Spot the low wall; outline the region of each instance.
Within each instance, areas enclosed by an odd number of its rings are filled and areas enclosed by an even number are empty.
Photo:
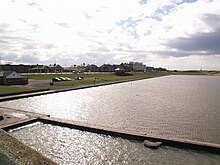
[[[39,92],[45,91],[49,91],[51,89],[48,88],[44,88],[46,89],[38,89],[29,91],[17,92],[10,93],[6,94],[8,93],[4,94],[0,94],[0,97],[8,96],[17,95],[25,94]]]
[[[40,117],[40,118],[30,121],[27,122],[29,123],[21,123],[8,126],[1,128],[7,131],[18,127],[38,121],[42,122],[42,123],[55,125],[63,127],[67,127],[84,131],[87,131],[100,134],[104,134],[112,136],[119,137],[132,140],[142,141],[146,140],[163,142],[162,143],[162,145],[169,146],[182,149],[184,148],[186,149],[190,149],[199,151],[203,151],[211,153],[220,154],[220,144],[196,141],[185,139],[178,138],[174,138],[170,137],[171,138],[164,137],[157,135],[145,135],[144,133],[127,131],[107,127],[97,126],[92,125],[80,122],[73,121],[67,120],[48,117]]]
[[[44,123],[61,126],[63,127],[67,127],[84,131],[95,132],[93,133],[104,134],[119,137],[132,140],[142,141],[147,140],[154,141],[158,141],[162,142],[162,145],[169,146],[182,149],[184,148],[187,149],[191,149],[199,151],[203,151],[213,153],[220,154],[220,144],[196,141],[185,139],[175,138],[169,137],[171,138],[164,137],[157,135],[145,135],[144,133],[127,131],[117,129],[113,128],[98,126],[96,126],[84,123],[71,121],[67,120],[53,118],[45,117],[38,120]]]

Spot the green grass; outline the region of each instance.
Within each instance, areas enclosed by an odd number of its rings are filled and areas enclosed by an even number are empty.
[[[75,87],[79,86],[90,85],[94,84],[94,80],[95,80],[95,84],[105,83],[112,82],[128,80],[134,80],[146,78],[157,77],[167,75],[212,75],[217,73],[219,72],[209,71],[179,71],[175,72],[136,72],[130,73],[133,75],[125,76],[116,76],[115,74],[109,73],[101,73],[95,74],[93,73],[87,74],[42,74],[30,75],[26,75],[29,79],[42,80],[50,80],[54,77],[68,77],[74,80],[70,81],[66,81],[58,82],[54,82],[54,86],[59,86],[68,87],[70,86]],[[75,80],[74,81],[75,77],[84,77],[84,79],[82,80]],[[45,86],[49,84],[44,84]]]
[[[149,76],[153,76],[166,75],[168,73],[166,72],[155,73],[145,72],[136,72],[131,74],[133,74],[133,76],[117,76],[113,74],[107,73],[106,74],[104,73],[92,74],[94,73],[88,74],[44,74],[28,75],[24,75],[30,79],[41,80],[45,80],[52,79],[54,77],[68,77],[73,79],[78,76],[79,77],[89,78],[93,78],[98,77],[103,79],[118,80],[124,79],[139,78],[145,77],[151,75]]]
[[[6,86],[0,85],[0,95],[6,95],[11,94],[22,93],[34,91],[39,90],[45,89],[43,88],[32,88],[24,87],[20,87]]]
[[[104,83],[120,81],[131,80],[133,80],[145,78],[157,77],[159,76],[168,75],[168,73],[167,72],[155,73],[144,72],[141,72],[137,73],[132,73],[132,75],[126,76],[117,76],[113,74],[76,74],[73,76],[74,78],[77,76],[84,77],[84,79],[82,80],[75,80],[69,81],[55,82],[54,85],[59,86],[75,86],[73,87],[79,86],[88,85]],[[72,77],[67,75],[66,77]]]

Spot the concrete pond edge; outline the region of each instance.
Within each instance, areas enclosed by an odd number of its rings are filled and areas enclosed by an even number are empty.
[[[0,153],[1,161],[3,161],[9,165],[25,165],[29,164],[38,165],[55,165],[56,163],[44,156],[38,152],[27,146],[15,138],[10,135],[6,132],[4,130],[0,129]]]
[[[118,137],[131,140],[142,141],[144,146],[144,143],[145,140],[153,142],[161,142],[161,145],[168,146],[181,149],[187,149],[204,152],[217,154],[220,155],[220,144],[205,142],[198,141],[186,139],[177,138],[160,136],[161,135],[150,135],[139,132],[121,130],[119,129],[94,125],[89,124],[81,122],[69,120],[55,118],[47,116],[43,116],[23,122],[20,122],[16,124],[12,124],[1,128],[6,131],[7,131],[30,124],[37,122],[40,122],[44,124],[49,124],[57,126],[66,127],[70,128],[71,129],[77,129],[83,131],[93,132],[93,133],[109,135],[111,136]]]
[[[46,91],[47,91],[51,90],[48,88],[44,88],[42,89],[36,89],[28,91],[16,92],[8,93],[4,94],[0,94],[0,97],[4,97],[11,96],[19,95],[23,94],[34,93]]]

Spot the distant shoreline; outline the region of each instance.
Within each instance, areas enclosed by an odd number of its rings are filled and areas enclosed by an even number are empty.
[[[107,74],[105,73],[100,73],[96,74],[92,73],[88,74],[89,73],[83,74],[41,74],[27,75],[29,79],[31,79],[28,85],[12,86],[0,86],[0,88],[5,89],[0,91],[0,102],[8,100],[16,99],[40,95],[67,91],[87,88],[114,84],[140,80],[145,79],[158,77],[170,75],[199,75],[216,76],[220,76],[220,72],[216,71],[176,71],[172,72],[145,72],[135,73],[131,76],[116,76],[112,73]],[[52,87],[50,84],[52,77],[70,77],[73,81],[54,82]],[[75,80],[74,77],[84,77],[84,80]],[[6,91],[4,94],[4,90]]]
[[[97,87],[101,86],[110,85],[116,84],[129,82],[142,80],[152,78],[157,78],[155,77],[149,77],[147,78],[143,78],[131,80],[124,80],[111,82],[96,84],[86,85],[75,87],[66,88],[53,90],[41,90],[33,92],[22,93],[22,92],[19,94],[15,93],[10,95],[3,96],[0,96],[0,102],[12,100],[24,98],[36,96],[48,94],[58,93],[61,92],[65,92],[75,90],[84,89],[93,87]]]

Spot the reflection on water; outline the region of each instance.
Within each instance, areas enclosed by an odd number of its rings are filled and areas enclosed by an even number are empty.
[[[137,131],[149,134],[157,134],[170,137],[170,136],[211,142],[220,143],[220,131],[219,127],[220,123],[220,87],[219,89],[220,80],[220,76],[167,76],[163,77],[112,85],[85,89],[46,95],[22,99],[0,103],[0,106],[9,107],[22,110],[41,113],[48,114],[54,117],[67,119],[89,123],[108,127],[112,127],[126,130]]]
[[[166,165],[176,164],[181,165],[191,164],[194,165],[202,165],[200,164],[211,165],[220,164],[220,157],[219,155],[203,153],[204,152],[199,153],[195,151],[189,150],[182,150],[169,147],[162,147],[156,150],[145,148],[142,142],[132,141],[110,136],[98,134],[56,126],[45,124],[40,124],[27,127],[15,130],[11,132],[11,134],[29,146],[38,151],[42,153],[56,162],[63,165],[78,164],[116,164],[155,165],[161,164]]]

